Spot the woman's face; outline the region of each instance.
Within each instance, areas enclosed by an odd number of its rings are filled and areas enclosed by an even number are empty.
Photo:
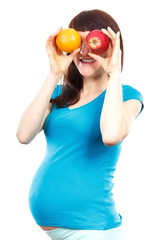
[[[100,64],[88,55],[89,52],[91,52],[89,48],[87,47],[86,42],[86,36],[88,35],[89,31],[87,31],[83,32],[79,31],[80,37],[81,35],[81,40],[82,40],[80,49],[81,49],[77,56],[75,57],[74,62],[81,75],[84,77],[95,77],[98,75],[102,75],[100,74],[105,72],[104,71]],[[102,54],[99,56],[106,57],[107,55],[107,54],[106,52]]]

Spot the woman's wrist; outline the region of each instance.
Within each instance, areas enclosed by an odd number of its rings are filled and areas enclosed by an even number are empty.
[[[53,90],[61,79],[62,77],[62,75],[57,75],[50,71],[48,74],[44,83],[44,85],[48,86],[51,90],[52,92],[52,88]]]
[[[63,77],[64,74],[62,73],[56,73],[51,70],[50,70],[49,74],[50,76],[58,79],[59,78]]]
[[[121,72],[117,71],[112,71],[114,72],[108,73],[108,75],[111,79],[112,78],[120,79],[121,77]]]
[[[117,72],[113,72],[111,73],[110,73],[108,85],[108,87],[112,87],[111,86],[115,88],[117,86],[121,86],[121,73]]]
[[[61,80],[61,78],[62,78],[64,74],[62,73],[55,74],[53,71],[50,71],[48,75],[48,78],[52,80],[53,81],[59,82],[57,81]]]

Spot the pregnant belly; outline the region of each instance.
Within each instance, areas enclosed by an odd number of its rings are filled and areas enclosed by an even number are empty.
[[[78,215],[83,221],[84,215],[88,215],[88,213],[91,209],[97,213],[97,207],[102,206],[100,201],[104,200],[100,197],[103,193],[103,189],[100,187],[104,185],[103,179],[96,181],[95,175],[96,171],[89,173],[89,169],[84,169],[80,174],[78,166],[75,168],[67,166],[63,167],[55,163],[55,164],[48,167],[44,166],[39,169],[33,180],[30,191],[29,200],[30,208],[33,216],[39,226],[46,231],[54,229],[56,225],[68,222],[68,217],[69,215],[72,221]]]
[[[30,205],[32,213],[34,217],[37,221],[38,225],[42,226],[45,231],[45,226],[52,227],[56,225],[57,221],[60,222],[64,217],[68,215],[68,213],[74,212],[85,207],[91,203],[92,197],[94,198],[93,194],[89,191],[88,186],[86,190],[83,183],[83,189],[79,181],[74,180],[73,182],[68,179],[62,182],[56,178],[55,181],[46,183],[48,182],[43,181],[43,183],[38,188],[34,184],[30,193]]]

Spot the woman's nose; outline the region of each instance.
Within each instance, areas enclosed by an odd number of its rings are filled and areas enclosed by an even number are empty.
[[[90,51],[89,52],[89,47],[87,46],[85,42],[82,42],[80,50],[81,55],[86,56]]]

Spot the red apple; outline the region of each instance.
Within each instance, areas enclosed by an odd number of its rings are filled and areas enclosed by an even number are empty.
[[[87,35],[86,40],[87,46],[89,47],[92,53],[97,54],[101,54],[108,50],[109,44],[109,37],[100,30],[97,29],[92,31]]]

